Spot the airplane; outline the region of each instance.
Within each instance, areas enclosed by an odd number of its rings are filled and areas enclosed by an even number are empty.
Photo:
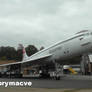
[[[91,53],[92,51],[92,32],[88,30],[83,30],[79,32],[78,32],[71,37],[63,41],[61,41],[57,43],[56,43],[53,45],[40,51],[39,51],[36,53],[28,57],[26,53],[25,48],[21,45],[19,46],[23,47],[23,60],[15,63],[12,63],[0,65],[1,66],[7,66],[17,64],[25,64],[30,62],[34,63],[32,62],[38,63],[38,61],[41,61],[41,59],[44,64],[43,60],[45,60],[45,62],[48,61],[54,61],[52,62],[56,63],[55,61],[59,59],[60,59],[62,63],[62,60],[67,60],[74,57],[82,55]]]

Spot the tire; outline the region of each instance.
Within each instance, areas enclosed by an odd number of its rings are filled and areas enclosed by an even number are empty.
[[[58,76],[55,77],[56,80],[60,80],[60,76],[56,77]]]

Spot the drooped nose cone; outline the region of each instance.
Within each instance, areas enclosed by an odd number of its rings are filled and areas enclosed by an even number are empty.
[[[78,32],[75,34],[79,34],[89,32],[89,30],[83,30]]]

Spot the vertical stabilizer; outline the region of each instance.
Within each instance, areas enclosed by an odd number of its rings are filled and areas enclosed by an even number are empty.
[[[19,48],[22,49],[23,57],[22,61],[25,61],[29,58],[27,54],[25,49],[22,44],[19,44]]]

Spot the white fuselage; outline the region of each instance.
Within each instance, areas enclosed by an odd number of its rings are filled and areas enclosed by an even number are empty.
[[[51,46],[36,53],[29,58],[31,58],[36,59],[34,58],[39,58],[43,57],[47,55],[51,55],[52,56],[48,59],[51,60],[55,60],[59,59],[63,60],[68,59],[73,57],[82,55],[86,53],[92,52],[91,49],[92,51],[92,32],[86,31],[85,32],[81,32],[77,34],[76,34],[72,37],[63,41],[57,43]]]
[[[53,59],[62,59],[60,60],[71,58],[77,56],[85,54],[83,53],[88,53],[92,52],[92,33],[88,33],[88,32],[84,34],[83,33],[75,35],[76,36],[72,37],[71,38],[66,40],[59,43],[55,46],[53,46],[50,50],[49,48],[49,53],[53,55],[52,58]]]

